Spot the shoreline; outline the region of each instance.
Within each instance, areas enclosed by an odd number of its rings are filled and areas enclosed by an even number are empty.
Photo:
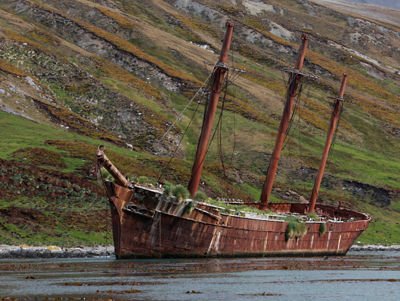
[[[400,244],[394,245],[388,245],[390,246],[382,245],[358,245],[356,244],[351,247],[349,251],[400,251]]]
[[[82,258],[105,257],[114,256],[114,246],[111,245],[107,246],[98,246],[90,247],[86,246],[70,247],[66,248],[57,246],[33,246],[23,245],[19,246],[7,245],[0,245],[0,259],[46,258]],[[382,245],[353,245],[350,250],[355,252],[362,251],[400,251],[400,245],[392,245],[388,246]]]
[[[0,259],[25,258],[78,258],[103,257],[114,256],[114,246],[98,246],[90,247],[86,246],[70,247],[48,246],[33,246],[23,245],[19,246],[7,245],[0,245]]]

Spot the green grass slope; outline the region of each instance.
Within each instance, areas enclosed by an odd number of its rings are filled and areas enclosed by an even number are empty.
[[[160,0],[146,1],[111,0],[102,2],[85,0],[5,0],[0,3],[0,102],[0,179],[0,243],[58,244],[63,245],[112,243],[107,204],[101,187],[90,173],[97,145],[105,143],[111,159],[129,176],[158,178],[162,172],[165,179],[175,183],[187,183],[201,123],[205,99],[186,104],[206,79],[217,58],[226,19],[232,19],[236,23],[230,65],[246,71],[229,84],[221,128],[210,147],[204,172],[202,189],[210,195],[246,199],[258,199],[281,115],[286,84],[282,68],[294,65],[301,32],[308,32],[311,46],[305,64],[306,71],[318,74],[319,80],[305,84],[281,161],[272,201],[298,201],[299,196],[309,197],[328,127],[332,100],[337,95],[341,73],[349,73],[349,85],[342,117],[320,194],[321,201],[331,204],[343,203],[346,207],[370,213],[375,220],[359,240],[364,243],[400,244],[400,102],[398,38],[396,25],[374,22],[355,15],[350,16],[307,1],[266,1],[264,6],[254,1],[199,1]],[[167,164],[192,117],[192,122],[173,160]],[[220,147],[224,156],[225,172],[220,165]],[[173,121],[177,120],[167,136],[163,136]],[[368,40],[356,37],[368,35]]]

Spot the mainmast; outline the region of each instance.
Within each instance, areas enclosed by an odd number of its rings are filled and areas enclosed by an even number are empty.
[[[220,55],[219,60],[214,69],[213,79],[211,91],[201,131],[201,134],[198,142],[196,154],[188,187],[190,193],[192,197],[197,193],[199,185],[204,162],[208,147],[218,103],[228,69],[225,64],[228,59],[228,52],[231,45],[233,33],[233,23],[228,21],[226,25],[227,27]]]
[[[263,209],[267,208],[276,174],[281,153],[287,133],[294,106],[295,99],[297,95],[300,82],[303,76],[301,72],[304,62],[306,52],[308,45],[308,38],[304,33],[302,36],[302,45],[300,46],[299,53],[295,69],[291,73],[289,79],[289,84],[287,94],[287,98],[279,128],[278,134],[276,140],[274,150],[270,162],[265,183],[264,184],[260,200],[260,208]]]
[[[336,99],[332,113],[329,130],[327,136],[319,169],[314,185],[311,196],[310,201],[309,212],[314,212],[316,203],[318,196],[320,187],[324,173],[329,153],[335,133],[337,129],[338,124],[340,117],[343,98],[347,82],[347,76],[348,75],[344,74],[342,80],[339,95]]]

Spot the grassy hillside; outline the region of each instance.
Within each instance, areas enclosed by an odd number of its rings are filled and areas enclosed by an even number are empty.
[[[126,175],[158,178],[167,164],[192,117],[193,121],[164,176],[169,181],[185,184],[188,180],[204,108],[205,97],[186,105],[206,80],[217,58],[226,20],[231,18],[235,23],[234,41],[229,65],[245,71],[231,80],[227,92],[221,132],[225,171],[221,167],[218,134],[211,146],[205,167],[203,188],[209,195],[249,199],[258,199],[281,115],[286,84],[283,69],[294,65],[301,33],[309,33],[310,47],[305,64],[306,72],[318,74],[319,80],[305,83],[287,143],[283,154],[273,195],[273,201],[298,201],[299,196],[309,197],[329,122],[332,99],[337,93],[343,71],[350,75],[344,110],[320,196],[322,202],[333,204],[340,202],[350,208],[370,213],[375,219],[360,240],[365,243],[400,243],[400,64],[398,25],[334,11],[309,1],[207,1],[154,0],[149,1],[108,0],[104,1],[74,0],[5,0],[0,3],[0,118],[1,137],[0,142],[0,243],[66,244],[65,245],[111,243],[110,221],[102,188],[90,174],[97,145],[105,143],[111,158]],[[170,132],[163,135],[176,119]],[[178,118],[185,107],[182,118]]]

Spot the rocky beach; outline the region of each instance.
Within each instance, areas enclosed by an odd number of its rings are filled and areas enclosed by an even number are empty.
[[[34,246],[22,245],[18,246],[8,245],[0,245],[0,258],[72,258],[106,257],[114,255],[114,248],[112,245],[106,246],[92,246],[94,247],[84,246],[70,247],[66,248],[57,246]],[[380,251],[400,251],[400,245],[391,245],[387,246],[383,245],[355,245],[349,250],[354,252],[363,251],[369,251],[373,252]]]
[[[0,245],[0,258],[71,258],[94,257],[99,257],[110,256],[114,254],[114,246],[96,246],[92,247],[82,246],[66,248],[62,247],[54,246],[30,246],[24,245],[18,246],[4,245]]]

